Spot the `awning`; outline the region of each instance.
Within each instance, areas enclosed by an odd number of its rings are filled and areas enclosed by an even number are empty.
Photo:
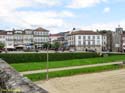
[[[16,47],[12,46],[7,46],[4,48],[14,49]]]
[[[14,46],[17,47],[24,47],[24,45],[16,45],[18,46]]]

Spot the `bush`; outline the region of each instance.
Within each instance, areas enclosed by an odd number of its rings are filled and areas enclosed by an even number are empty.
[[[121,55],[125,55],[124,53],[106,53],[110,56]]]
[[[15,53],[17,54],[0,54],[0,58],[1,58],[9,63],[16,63],[31,62],[45,62],[47,57],[46,54],[47,53],[25,53],[19,54]],[[90,58],[95,57],[99,57],[99,55],[95,53],[49,53],[49,61],[60,61],[64,60],[79,59]]]

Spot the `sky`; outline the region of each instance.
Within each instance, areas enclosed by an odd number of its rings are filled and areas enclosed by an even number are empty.
[[[95,29],[104,30],[115,30],[115,28],[119,25],[121,25],[121,27],[125,28],[125,12],[124,14],[125,6],[125,0],[0,0],[0,29],[3,30],[10,30],[14,28],[17,29],[34,29],[38,27],[42,27],[49,30],[52,33],[64,32],[67,31],[72,30],[72,28],[87,30],[97,30]]]

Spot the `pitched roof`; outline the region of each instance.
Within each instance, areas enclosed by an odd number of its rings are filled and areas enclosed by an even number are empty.
[[[33,29],[24,29],[24,31],[33,31]]]
[[[55,37],[62,36],[59,34],[51,34],[48,36]]]
[[[0,35],[6,35],[6,32],[4,31],[0,31]]]
[[[41,27],[38,28],[33,31],[44,31],[49,32],[49,30],[47,30]]]
[[[71,35],[100,35],[100,33],[89,30],[78,30],[80,31],[71,32]]]
[[[6,31],[7,34],[10,33],[14,34],[14,31]]]

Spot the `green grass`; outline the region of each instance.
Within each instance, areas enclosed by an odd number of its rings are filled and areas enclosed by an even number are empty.
[[[119,69],[122,68],[118,65],[108,65],[106,66],[102,66],[92,67],[77,69],[67,70],[59,71],[49,72],[49,78],[62,77],[66,76],[70,76],[80,74],[91,73],[104,71],[113,70]],[[34,74],[24,75],[33,81],[43,80],[46,79],[46,73],[36,73],[38,74]]]
[[[125,55],[113,55],[115,56],[102,57],[94,58],[80,59],[71,60],[61,61],[57,61],[51,62],[50,60],[49,64],[49,68],[56,68],[65,67],[74,66],[87,65],[92,64],[105,63],[119,61],[125,60]],[[16,70],[21,72],[24,71],[36,70],[45,69],[46,67],[46,62],[30,62],[26,63],[19,63],[9,64],[16,69]]]

